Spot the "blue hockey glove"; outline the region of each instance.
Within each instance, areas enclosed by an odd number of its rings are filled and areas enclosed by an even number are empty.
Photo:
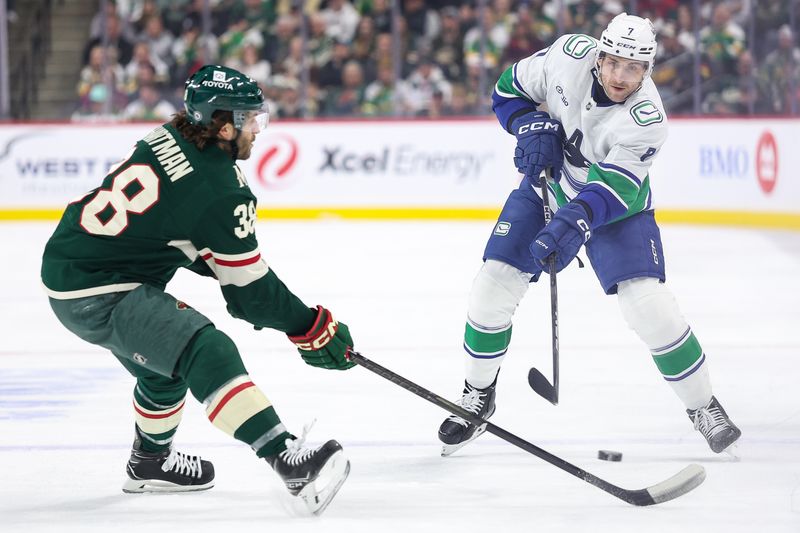
[[[580,248],[591,237],[590,220],[584,207],[577,203],[570,202],[558,209],[551,221],[539,232],[530,246],[530,250],[536,262],[548,273],[547,259],[551,254],[555,253],[556,272],[561,271],[575,258]]]
[[[517,139],[517,146],[515,150],[514,163],[519,172],[535,186],[539,187],[539,175],[546,168],[550,167],[552,171],[552,179],[559,182],[563,160],[563,144],[564,134],[562,125],[558,120],[552,119],[546,112],[529,112],[512,121],[511,130]]]

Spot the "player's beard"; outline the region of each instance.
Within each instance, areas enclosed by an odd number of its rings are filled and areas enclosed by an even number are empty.
[[[237,137],[236,142],[238,150],[237,157],[235,157],[239,160],[245,160],[249,158],[251,154],[252,147],[255,139],[255,135],[250,133],[241,132]]]

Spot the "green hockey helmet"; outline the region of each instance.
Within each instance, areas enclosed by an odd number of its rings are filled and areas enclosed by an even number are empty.
[[[204,65],[185,82],[184,105],[190,124],[207,125],[211,123],[213,113],[219,110],[233,112],[234,127],[239,130],[257,133],[265,129],[270,119],[262,91],[253,79],[232,68],[216,65]]]

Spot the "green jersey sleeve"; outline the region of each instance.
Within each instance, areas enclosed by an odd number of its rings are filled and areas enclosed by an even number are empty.
[[[266,327],[292,334],[305,331],[313,323],[314,313],[296,296],[285,285],[271,270],[261,255],[255,233],[256,212],[255,198],[246,187],[235,193],[218,198],[206,208],[193,227],[189,229],[190,239],[199,257],[218,280],[230,314],[260,327]]]

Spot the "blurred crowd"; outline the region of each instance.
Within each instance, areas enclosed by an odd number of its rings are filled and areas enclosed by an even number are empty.
[[[472,0],[397,0],[395,19],[391,0],[105,0],[92,21],[78,87],[74,119],[166,120],[181,106],[184,80],[204,63],[220,63],[243,71],[263,86],[273,116],[288,118],[313,117],[434,117],[490,114],[489,98],[494,82],[507,66],[552,43],[562,33],[582,33],[597,37],[613,16],[634,6],[636,14],[651,18],[658,32],[659,50],[653,75],[670,114],[690,114],[698,112],[717,115],[784,114],[800,112],[800,49],[790,23],[790,0],[701,0],[695,13],[693,0]]]

